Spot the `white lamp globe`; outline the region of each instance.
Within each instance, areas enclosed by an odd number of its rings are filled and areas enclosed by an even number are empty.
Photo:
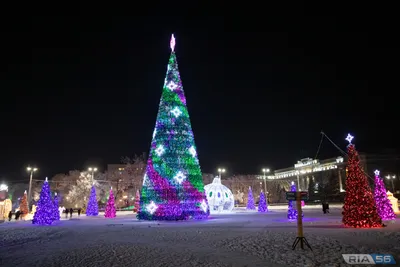
[[[204,187],[210,209],[210,213],[229,212],[233,210],[234,206],[234,197],[230,189],[222,184],[221,185],[221,180],[219,177],[215,177],[212,183],[207,185]]]

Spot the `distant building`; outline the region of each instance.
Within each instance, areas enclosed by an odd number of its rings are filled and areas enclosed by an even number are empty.
[[[124,171],[124,170],[126,166],[126,164],[108,164],[107,167],[107,172],[111,173],[113,172],[120,171],[120,172]]]

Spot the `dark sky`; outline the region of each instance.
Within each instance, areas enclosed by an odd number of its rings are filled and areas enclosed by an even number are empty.
[[[292,166],[298,159],[315,156],[323,129],[342,149],[346,148],[345,136],[349,131],[356,136],[355,142],[359,151],[382,153],[390,149],[396,154],[400,146],[397,137],[398,102],[394,96],[399,83],[393,79],[398,76],[388,63],[395,49],[389,40],[383,39],[378,27],[356,13],[326,12],[324,16],[316,16],[314,11],[301,8],[274,10],[258,15],[251,13],[225,11],[216,16],[196,8],[186,12],[166,13],[161,16],[143,11],[140,16],[122,8],[117,10],[105,8],[102,12],[65,11],[64,15],[52,16],[28,11],[9,11],[14,23],[2,24],[2,40],[0,84],[2,92],[0,103],[1,134],[0,145],[0,176],[8,180],[26,179],[24,168],[29,164],[38,165],[42,177],[94,165],[104,168],[107,163],[119,163],[120,157],[148,152],[170,51],[169,46],[170,33],[174,33],[177,41],[176,52],[203,172],[214,172],[221,165],[231,173],[259,173],[263,166],[274,169]],[[339,152],[325,139],[319,157],[339,156]]]

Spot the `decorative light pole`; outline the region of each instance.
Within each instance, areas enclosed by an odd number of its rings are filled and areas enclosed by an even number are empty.
[[[395,193],[394,181],[396,178],[396,177],[394,174],[393,176],[387,175],[386,178],[391,181],[392,186],[393,194]]]
[[[268,173],[271,171],[268,169],[264,169],[266,168],[262,169],[264,182],[265,192],[263,193],[267,194],[266,178],[266,173]]]
[[[219,178],[222,179],[222,173],[225,173],[226,170],[222,168],[219,168],[218,170],[219,174]]]
[[[28,165],[27,170],[30,174],[29,188],[28,191],[28,207],[30,207],[31,201],[31,191],[32,183],[33,173],[39,169],[37,168],[33,168],[29,166]]]
[[[97,169],[95,166],[94,168],[90,167],[89,166],[88,171],[91,172],[92,180],[93,182],[94,180],[94,172],[98,171],[97,170]]]

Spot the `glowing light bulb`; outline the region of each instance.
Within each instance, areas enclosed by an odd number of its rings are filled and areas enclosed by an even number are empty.
[[[147,205],[146,210],[151,214],[153,214],[157,209],[158,207],[152,200],[151,203]]]
[[[349,134],[348,134],[345,140],[347,140],[349,143],[350,145],[351,143],[354,138],[354,136],[353,136]]]
[[[171,112],[177,119],[182,113],[182,111],[177,107],[175,107]]]
[[[194,157],[198,154],[197,153],[194,147],[192,145],[189,149],[189,153]]]
[[[165,151],[164,147],[161,145],[159,145],[157,149],[155,151],[158,156],[161,156]]]
[[[182,183],[185,178],[186,180],[186,176],[180,171],[175,175],[174,179],[180,184]]]

